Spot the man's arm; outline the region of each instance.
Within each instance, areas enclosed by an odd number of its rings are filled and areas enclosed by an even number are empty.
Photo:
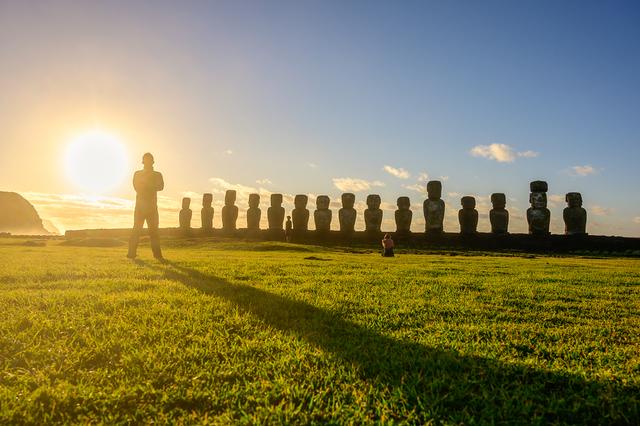
[[[141,188],[140,189],[140,184],[138,174],[138,172],[135,172],[133,176],[133,185],[134,189],[136,192],[140,192]]]
[[[162,174],[159,172],[157,172],[156,186],[156,190],[158,191],[162,191],[164,187],[164,182]]]

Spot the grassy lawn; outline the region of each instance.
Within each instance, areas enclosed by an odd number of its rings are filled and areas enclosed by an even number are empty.
[[[127,261],[124,247],[72,247],[51,240],[44,246],[30,246],[17,239],[1,239],[0,244],[0,424],[59,422],[314,423],[408,422],[413,423],[640,423],[640,259],[422,254],[408,254],[385,260],[375,253],[348,253],[343,250],[272,243],[239,243],[166,241],[166,265],[152,260],[148,247],[142,247],[140,261]]]

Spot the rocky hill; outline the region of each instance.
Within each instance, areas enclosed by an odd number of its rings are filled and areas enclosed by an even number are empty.
[[[32,204],[19,194],[14,192],[6,192],[0,191],[0,232],[9,232],[13,234],[26,235],[46,235],[51,234],[44,228],[42,220],[35,209]]]

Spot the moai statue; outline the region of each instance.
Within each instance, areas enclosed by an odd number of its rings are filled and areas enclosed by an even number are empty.
[[[565,224],[565,235],[582,235],[586,234],[587,211],[582,206],[582,197],[580,193],[576,192],[571,192],[566,194],[565,199],[568,205],[563,212],[563,217]]]
[[[330,204],[330,200],[328,196],[324,195],[321,195],[316,198],[316,209],[314,212],[314,217],[315,227],[316,231],[329,232],[332,219],[332,212],[329,208]]]
[[[439,181],[428,181],[427,186],[428,197],[423,204],[423,211],[425,219],[425,231],[428,233],[439,233],[443,231],[443,224],[445,209],[445,202],[441,199],[442,189],[442,183]]]
[[[211,193],[204,193],[202,203],[203,206],[201,210],[201,225],[203,230],[207,231],[211,231],[213,228],[213,222],[214,210],[212,206],[213,197]]]
[[[295,208],[293,210],[291,214],[292,216],[292,224],[293,230],[308,231],[309,211],[306,207],[308,202],[308,196],[300,194],[295,196],[294,201]]]
[[[254,193],[249,195],[248,204],[249,202],[249,208],[246,213],[247,221],[247,229],[252,230],[256,230],[260,229],[261,211],[259,207],[260,199],[260,195]]]
[[[459,210],[458,215],[459,222],[460,226],[460,230],[461,234],[468,235],[477,234],[478,213],[475,208],[476,204],[475,198],[470,196],[463,196],[461,200],[462,209]]]
[[[189,231],[191,227],[192,211],[190,207],[191,198],[185,197],[182,200],[182,208],[179,213],[179,225],[181,230],[185,231]]]
[[[547,196],[548,186],[546,181],[534,181],[530,183],[530,189],[531,191],[529,200],[531,205],[531,207],[527,209],[527,218],[529,226],[529,234],[538,235],[549,235],[550,217],[550,212],[547,208]]]
[[[342,208],[338,212],[339,219],[340,231],[344,233],[353,233],[355,225],[356,220],[357,212],[354,208],[355,200],[355,194],[351,193],[343,193],[341,197],[342,204]]]
[[[283,226],[285,215],[285,210],[282,206],[283,200],[283,194],[271,194],[270,201],[271,205],[268,209],[267,214],[269,226],[269,230],[283,230]]]
[[[364,212],[365,226],[366,232],[381,232],[381,224],[383,216],[383,212],[380,208],[381,203],[381,199],[380,195],[375,194],[371,194],[367,196],[366,202],[368,207]]]
[[[409,197],[404,196],[397,198],[397,204],[398,210],[395,211],[396,233],[409,233],[412,219],[412,212],[410,209],[410,201]]]
[[[225,194],[225,204],[222,209],[222,216],[223,230],[231,231],[236,229],[236,223],[238,215],[238,207],[234,205],[236,200],[236,190],[227,190]]]
[[[491,200],[493,208],[490,213],[491,232],[495,234],[508,234],[509,212],[505,209],[506,205],[506,197],[504,193],[493,193],[491,196]]]

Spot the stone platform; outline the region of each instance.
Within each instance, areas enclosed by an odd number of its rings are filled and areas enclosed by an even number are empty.
[[[445,232],[440,234],[430,235],[423,233],[391,233],[398,249],[440,249],[500,251],[509,250],[525,252],[549,253],[586,252],[604,252],[640,255],[640,238],[610,236],[582,235],[545,235],[511,234],[501,235],[489,233],[480,233],[469,235]],[[348,234],[337,231],[319,232],[311,230],[309,231],[293,231],[290,239],[291,243],[330,245],[347,245],[368,246],[378,249],[384,233],[358,231]],[[241,229],[230,231],[219,229],[204,231],[200,229],[193,229],[186,233],[178,228],[161,228],[160,237],[217,238],[257,241],[285,241],[285,234],[283,230],[253,230]],[[89,229],[87,230],[70,230],[65,233],[65,239],[102,238],[128,238],[132,229]],[[146,235],[146,228],[142,235]]]

